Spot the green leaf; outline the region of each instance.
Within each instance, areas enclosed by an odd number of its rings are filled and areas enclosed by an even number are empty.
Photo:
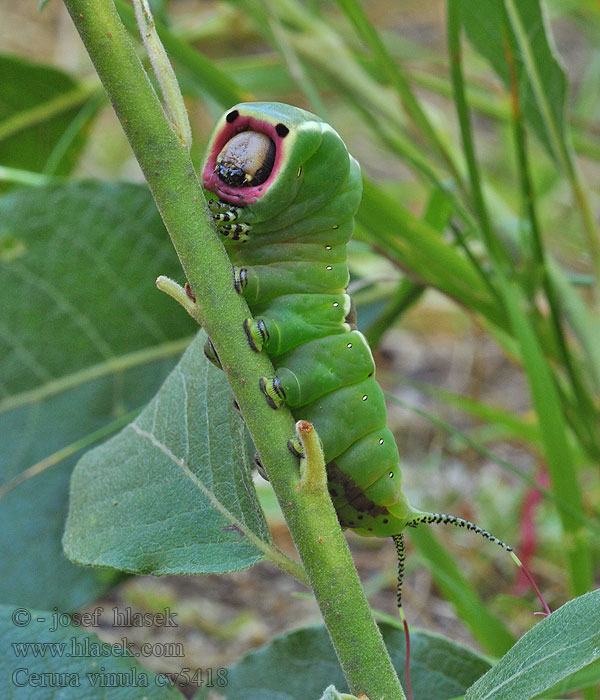
[[[521,638],[513,648],[487,673],[466,692],[465,700],[527,700],[545,691],[560,681],[590,664],[600,657],[600,589],[572,600],[543,620]]]
[[[525,312],[526,302],[520,289],[514,282],[499,278],[500,287],[510,316],[513,333],[518,341],[523,364],[527,377],[532,399],[538,418],[540,432],[554,492],[570,509],[558,506],[563,529],[571,538],[564,548],[568,561],[571,585],[576,595],[589,590],[592,580],[592,568],[589,547],[580,526],[580,520],[572,515],[570,511],[583,514],[582,495],[578,482],[573,449],[568,437],[567,426],[559,396],[549,364],[544,356],[542,347]]]
[[[77,116],[82,106],[90,96],[91,89],[79,85],[73,78],[59,70],[49,66],[36,64],[15,56],[0,54],[0,74],[2,78],[2,98],[0,102],[0,162],[4,166],[37,172],[42,172],[59,142]],[[75,164],[85,142],[85,127],[93,116],[93,110],[70,140],[69,144],[53,167],[53,173],[60,175],[68,174]]]
[[[141,186],[90,182],[15,192],[0,199],[0,262],[6,331],[1,341],[6,355],[2,367],[3,394],[16,402],[22,393],[102,363],[114,363],[117,356],[161,344],[190,333],[195,324],[184,314],[174,313],[173,302],[155,289],[155,277],[162,272],[177,274],[179,269],[166,232],[147,189]]]
[[[17,191],[0,198],[0,282],[4,297],[0,310],[0,432],[3,441],[0,456],[0,557],[8,575],[0,576],[0,602],[69,610],[77,608],[115,584],[113,573],[76,567],[63,556],[61,542],[67,511],[69,478],[78,454],[93,435],[149,401],[169,372],[196,327],[189,317],[153,286],[158,274],[180,275],[180,268],[152,199],[145,187],[90,182]]]
[[[407,277],[403,277],[392,293],[386,305],[370,320],[365,329],[358,327],[366,336],[370,346],[373,348],[377,347],[383,333],[420,299],[427,287],[413,281]],[[424,222],[441,234],[447,226],[453,211],[450,202],[440,189],[434,188],[430,194],[423,218]],[[359,313],[359,322],[363,322]]]
[[[236,700],[242,697],[246,700],[303,700],[321,696],[323,686],[332,685],[341,692],[348,692],[346,683],[325,628],[320,626],[297,630],[274,639],[269,644],[248,654],[228,671],[228,685],[218,691],[228,700]],[[424,631],[411,630],[411,681],[415,700],[447,700],[463,693],[473,680],[478,678],[491,666],[484,658],[452,641]],[[404,631],[383,623],[380,627],[393,663],[403,681],[404,675]],[[281,675],[281,669],[286,669],[285,676]],[[204,697],[201,692],[196,700]]]
[[[84,455],[73,472],[70,511],[64,538],[65,553],[73,560],[83,564],[107,566],[136,573],[162,574],[222,573],[252,566],[263,558],[262,550],[270,546],[269,532],[253,486],[250,471],[252,460],[245,449],[245,427],[233,404],[230,388],[223,373],[208,362],[203,352],[206,335],[200,332],[153,400],[133,423],[109,441]]]
[[[372,182],[365,179],[363,183],[363,198],[357,214],[358,236],[385,252],[388,257],[406,267],[424,283],[435,287],[469,308],[480,313],[488,320],[501,328],[506,327],[504,312],[491,295],[485,281],[470,261],[444,240],[434,228],[425,221],[419,219]]]
[[[92,697],[96,700],[138,700],[143,697],[149,700],[181,700],[181,695],[176,689],[165,687],[168,680],[163,674],[157,675],[145,669],[119,645],[111,645],[73,625],[59,626],[56,630],[52,612],[21,609],[17,611],[12,607],[0,606],[0,667],[3,679],[3,697],[19,700],[58,698],[62,700],[78,700]],[[38,674],[62,674],[54,677],[59,685],[41,685],[45,677]],[[105,677],[102,686],[102,674],[112,674]]]
[[[543,693],[539,698],[562,697],[567,693],[582,689],[600,686],[600,658],[598,660],[586,666],[580,670],[562,680],[551,688]]]
[[[537,77],[532,76],[527,70],[523,55],[512,29],[506,35],[503,0],[487,0],[485,10],[481,12],[481,3],[477,0],[461,0],[461,17],[468,38],[472,45],[490,64],[509,91],[510,89],[510,70],[506,59],[505,42],[508,38],[514,56],[523,113],[541,141],[552,156],[560,161],[560,155],[552,128],[564,138],[567,82],[565,73],[557,58],[550,30],[539,0],[520,0],[514,6],[526,34]],[[548,126],[549,118],[553,127]]]

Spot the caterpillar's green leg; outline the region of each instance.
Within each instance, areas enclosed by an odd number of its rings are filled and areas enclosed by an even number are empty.
[[[301,443],[297,437],[295,437],[288,440],[287,445],[289,450],[292,454],[300,459],[304,458],[304,450]]]
[[[254,455],[254,462],[258,472],[263,479],[269,482],[269,479],[263,464],[257,451]]]
[[[276,375],[272,380],[265,377],[260,378],[259,385],[269,404],[273,409],[277,409],[285,404],[285,392],[278,377]],[[300,459],[304,458],[304,450],[301,443],[297,437],[293,437],[287,441],[287,447],[292,454]]]
[[[244,241],[248,240],[248,233],[251,227],[245,223],[228,223],[231,222],[236,222],[243,210],[228,203],[221,200],[208,199],[208,206],[212,214],[213,219],[217,225],[217,229],[222,235],[231,240],[236,241]]]
[[[246,268],[239,268],[233,265],[233,279],[235,291],[239,294],[243,294],[243,290],[247,287],[248,283],[248,276]]]
[[[247,242],[250,239],[248,233],[251,229],[250,225],[245,223],[219,223],[217,220],[217,231],[226,238],[235,241]]]
[[[263,377],[259,380],[259,384],[262,391],[266,398],[268,403],[273,409],[277,409],[285,404],[285,392],[278,377],[276,376],[272,379],[268,379]],[[290,452],[295,456],[301,460],[304,456],[304,450],[300,441],[296,436],[287,440],[287,446]]]
[[[232,205],[220,199],[208,198],[207,203],[208,207],[211,212],[218,212],[228,210],[233,208]]]
[[[208,203],[209,208],[215,221],[220,221],[227,222],[236,221],[242,211],[242,209],[221,200],[209,200]]]
[[[211,340],[208,338],[204,345],[204,353],[208,360],[213,364],[219,369],[223,369],[222,365],[219,359],[213,344]]]
[[[276,376],[271,379],[264,377],[260,377],[259,384],[260,388],[266,398],[267,402],[272,409],[277,409],[285,405],[286,394],[278,377]]]
[[[279,356],[312,340],[335,334],[341,334],[353,329],[352,325],[347,322],[347,314],[351,309],[350,298],[344,294],[289,294],[269,302],[267,306],[261,306],[262,313],[246,322],[245,328],[251,347],[257,351],[265,351],[271,356]],[[245,268],[248,272],[248,287],[254,286],[252,269]],[[249,295],[252,299],[252,289]]]
[[[244,321],[244,328],[250,345],[253,350],[257,352],[261,352],[265,344],[269,339],[269,332],[266,324],[263,319],[253,319],[249,318]]]

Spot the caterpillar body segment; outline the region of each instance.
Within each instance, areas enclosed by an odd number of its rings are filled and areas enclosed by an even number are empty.
[[[355,328],[355,314],[346,289],[349,279],[345,253],[362,193],[360,169],[336,131],[313,114],[285,105],[269,103],[238,104],[221,117],[210,139],[202,172],[205,189],[216,198],[210,205],[218,228],[225,232],[227,249],[234,266],[235,287],[245,298],[254,316],[244,324],[251,348],[269,353],[277,375],[261,379],[261,389],[272,408],[288,405],[296,419],[312,422],[322,441],[328,472],[328,486],[341,523],[367,536],[387,536],[401,532],[407,522],[420,516],[420,512],[409,506],[402,491],[398,449],[387,426],[383,393],[376,381],[372,354],[364,336]],[[265,141],[265,136],[272,140],[273,150]]]
[[[360,331],[350,331],[343,334],[332,335],[304,343],[288,353],[276,359],[276,380],[280,387],[287,405],[293,409],[299,409],[324,395],[360,381],[374,373],[375,367],[370,349]],[[368,394],[363,394],[358,398],[364,403],[369,400]]]
[[[264,306],[254,309],[255,318],[246,322],[245,327],[251,346],[258,351],[264,350],[273,358],[281,355],[295,348],[300,343],[330,335],[348,332],[351,328],[346,320],[351,308],[351,301],[347,294],[334,295],[304,294],[300,293],[281,296]]]
[[[290,261],[274,262],[268,265],[246,266],[244,261],[238,257],[236,262],[244,264],[246,275],[243,294],[251,309],[288,294],[291,289],[294,293],[303,294],[344,294],[349,280],[348,269],[345,263],[326,263],[307,261]]]

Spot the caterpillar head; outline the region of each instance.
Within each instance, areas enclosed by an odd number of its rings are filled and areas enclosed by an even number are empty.
[[[234,188],[257,187],[265,182],[271,174],[274,166],[276,150],[274,143],[266,134],[253,130],[249,130],[238,133],[229,140],[217,156],[214,172],[221,182]]]
[[[237,207],[250,207],[253,220],[269,220],[295,200],[302,186],[322,191],[329,183],[319,175],[319,182],[305,181],[306,170],[302,168],[325,142],[336,141],[339,157],[329,161],[328,167],[334,169],[339,161],[339,177],[345,180],[349,167],[349,157],[342,141],[334,130],[314,115],[301,109],[279,103],[242,103],[231,108],[218,121],[210,138],[202,171],[203,186],[221,199]]]

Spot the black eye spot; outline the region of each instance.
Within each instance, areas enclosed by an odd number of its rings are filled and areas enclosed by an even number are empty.
[[[236,110],[234,110],[229,113],[228,113],[226,117],[226,121],[229,123],[233,123],[239,116],[239,112]]]
[[[289,132],[289,128],[284,125],[284,124],[280,123],[278,124],[277,124],[275,128],[278,135],[282,138],[286,137],[287,136]]]
[[[390,521],[386,518],[384,518],[382,522],[385,524],[386,524]]]

